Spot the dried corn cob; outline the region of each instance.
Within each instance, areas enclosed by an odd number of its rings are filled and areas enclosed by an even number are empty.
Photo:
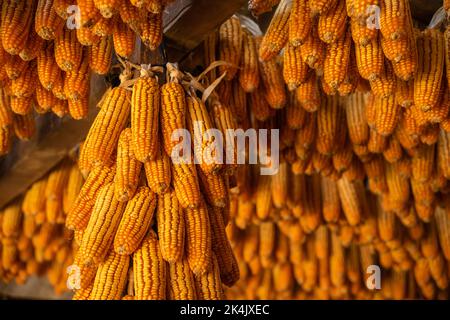
[[[161,195],[167,192],[170,185],[171,180],[171,176],[170,159],[159,146],[155,160],[150,160],[144,163],[146,178],[147,176],[147,182],[152,191],[156,193]]]
[[[441,89],[444,64],[444,39],[443,35],[440,31],[430,29],[423,32],[417,40],[418,56],[418,67],[417,74],[414,81],[414,104],[424,111],[427,111],[434,107],[439,101],[439,93]]]
[[[302,83],[306,80],[308,73],[309,67],[301,60],[300,49],[289,44],[288,44],[284,51],[283,58],[283,76],[284,80],[288,87],[290,91],[294,90]]]
[[[54,0],[39,0],[37,3],[37,7],[35,15],[34,26],[36,31],[39,36],[46,40],[51,40],[55,39],[58,32],[61,32],[64,22],[64,20],[59,17],[53,7]]]
[[[83,238],[80,247],[83,257],[82,263],[88,265],[94,264],[97,265],[101,263],[107,256],[109,250],[114,239],[114,235],[119,225],[126,203],[117,201],[114,196],[114,183],[109,183],[100,189],[89,222],[83,235]],[[115,256],[116,254],[110,252],[110,256]]]
[[[90,300],[116,300],[120,299],[126,284],[128,268],[131,259],[127,256],[120,255],[111,250],[110,250],[104,262],[100,264],[96,274],[92,290],[89,297]]]
[[[98,165],[104,165],[110,163],[110,158],[119,138],[120,133],[123,129],[127,121],[130,110],[130,97],[131,93],[122,87],[115,87],[106,93],[102,106],[90,129],[81,152],[79,162],[80,169],[83,173],[87,173],[94,167]],[[107,144],[105,139],[109,139]]]
[[[37,1],[34,0],[28,3],[24,1],[4,0],[2,6],[2,15],[1,23],[2,35],[1,37],[3,49],[10,54],[15,55],[19,54],[24,49],[32,22]]]
[[[142,162],[150,161],[155,164],[158,160],[159,120],[160,96],[159,87],[157,79],[147,74],[137,80],[133,87],[131,110],[131,134],[134,153],[137,159]]]
[[[180,261],[183,256],[185,239],[185,222],[181,208],[174,192],[171,191],[159,196],[157,214],[158,232],[162,256],[167,261],[170,263]]]
[[[225,80],[229,80],[233,79],[236,74],[238,65],[240,61],[243,38],[243,32],[240,23],[239,19],[236,17],[231,17],[220,26],[219,31],[219,59],[228,62],[229,64],[223,66],[219,66],[219,71],[222,75],[225,71],[226,73]]]
[[[118,55],[126,58],[130,57],[133,53],[135,48],[135,44],[136,36],[132,29],[126,24],[119,20],[114,24],[113,35],[113,42],[115,51]]]
[[[190,269],[188,262],[186,258],[178,262],[173,263],[169,264],[169,271],[168,273],[169,277],[167,285],[168,285],[168,294],[170,299],[179,300],[195,300],[197,296],[194,279],[194,276]]]
[[[324,80],[332,89],[337,90],[344,81],[347,75],[350,62],[351,40],[350,33],[346,32],[343,36],[327,46],[326,54],[324,62]]]
[[[38,76],[41,83],[44,88],[48,90],[51,90],[59,88],[63,89],[63,81],[61,71],[58,67],[54,57],[54,47],[52,41],[43,47],[45,48],[37,55],[37,60]]]
[[[287,101],[282,72],[281,68],[279,66],[275,60],[271,60],[265,62],[260,65],[261,78],[263,83],[266,100],[273,109],[280,109],[284,107]]]
[[[148,15],[142,24],[142,29],[141,38],[144,44],[149,47],[152,51],[157,49],[161,43],[163,34],[162,19],[162,12]]]
[[[147,187],[140,187],[127,204],[114,239],[114,250],[119,254],[129,255],[133,253],[137,250],[149,228],[152,221],[154,210],[156,207],[156,195]]]
[[[275,57],[281,50],[285,45],[288,40],[288,31],[289,25],[288,23],[292,7],[292,1],[286,0],[281,0],[279,5],[276,10],[269,26],[261,42],[259,50],[259,56],[262,61],[267,61]]]
[[[347,22],[347,15],[345,3],[344,1],[338,1],[334,3],[332,1],[328,1],[326,5],[330,5],[330,9],[320,15],[318,23],[318,33],[321,40],[328,44],[333,43],[344,36],[346,30]]]
[[[112,53],[113,45],[111,37],[106,36],[101,39],[98,43],[93,45],[89,47],[89,66],[96,74],[104,75],[108,73],[110,68],[112,57]]]
[[[371,40],[366,46],[359,45],[355,45],[356,57],[357,64],[360,75],[365,79],[372,81],[376,80],[382,74],[384,63],[384,58],[381,46],[378,38]]]
[[[325,51],[326,45],[319,39],[318,34],[317,26],[312,26],[311,30],[305,40],[300,47],[300,51],[303,61],[308,64],[310,68],[320,70],[323,66],[325,55]]]
[[[240,275],[237,261],[227,237],[222,215],[218,212],[219,208],[208,208],[209,219],[211,224],[212,250],[216,257],[219,265],[220,273],[220,277],[223,284],[230,287],[238,281]]]
[[[115,185],[115,195],[117,200],[125,202],[129,200],[133,197],[139,182],[140,174],[142,165],[134,156],[132,148],[132,134],[130,129],[128,127],[122,131],[119,138],[117,150],[117,169],[114,183]]]
[[[301,0],[293,0],[291,12],[288,23],[289,31],[289,43],[296,47],[300,45],[304,42],[308,35],[310,31],[312,22],[310,15],[310,9],[307,1]]]
[[[185,129],[185,120],[186,104],[184,88],[178,82],[170,82],[165,84],[161,88],[161,115],[160,115],[162,138],[164,149],[169,156],[172,157],[172,152],[179,142],[173,140],[173,136],[179,133],[179,130]],[[182,150],[176,150],[180,152]]]
[[[82,48],[81,44],[77,41],[76,32],[77,31],[64,28],[62,32],[56,37],[54,49],[55,49],[55,58],[56,62],[61,70],[68,72],[74,70],[78,68],[82,61]]]
[[[239,82],[244,91],[248,93],[253,92],[258,88],[260,80],[259,73],[258,54],[256,41],[254,37],[247,32],[243,32],[242,43],[243,56],[241,62],[241,68],[239,72]]]
[[[160,244],[154,231],[150,230],[149,233],[133,256],[134,297],[137,300],[164,300],[166,297],[166,287],[167,267],[166,263],[163,259],[160,248]]]

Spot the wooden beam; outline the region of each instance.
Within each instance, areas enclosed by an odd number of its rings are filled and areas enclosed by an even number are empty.
[[[91,81],[90,106],[90,112],[87,119],[80,121],[76,121],[69,118],[59,119],[51,115],[38,117],[37,133],[30,142],[16,142],[10,154],[0,159],[0,208],[22,193],[34,182],[43,176],[60,161],[80,142],[84,139],[98,111],[95,106],[108,86],[104,77],[94,76]],[[245,4],[247,0],[178,0],[166,8],[164,15],[164,30],[168,44],[168,53],[169,61],[178,61],[201,43],[205,36],[220,25],[224,21]],[[142,57],[140,48],[136,48],[136,55],[130,60],[140,62]]]
[[[172,22],[167,25],[165,32],[166,44],[169,49],[168,54],[169,61],[179,61],[180,58],[194,49],[204,40],[208,33],[214,30],[218,27],[227,19],[241,8],[247,4],[248,0],[228,0],[224,1],[198,0],[180,0],[174,3],[179,7],[180,16],[174,17]]]

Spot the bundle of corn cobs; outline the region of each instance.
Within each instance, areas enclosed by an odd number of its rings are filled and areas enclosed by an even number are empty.
[[[162,16],[164,8],[171,0],[153,0],[139,1],[117,0],[4,0],[1,5],[0,34],[0,155],[7,153],[10,148],[13,134],[23,140],[31,139],[35,130],[35,113],[43,114],[51,111],[59,117],[69,114],[75,119],[84,119],[88,113],[89,95],[91,72],[103,75],[108,73],[111,65],[113,48],[117,55],[127,58],[133,54],[137,35],[152,51],[158,47],[162,39]]]
[[[13,280],[18,284],[23,284],[31,276],[46,276],[58,294],[68,291],[66,270],[73,262],[73,248],[71,232],[64,227],[65,217],[79,192],[83,183],[83,178],[75,162],[68,158],[64,160],[48,174],[36,182],[25,192],[23,197],[15,200],[0,212],[0,281],[7,283]]]
[[[280,129],[281,166],[276,176],[259,176],[254,169],[245,166],[237,179],[237,187],[232,189],[231,210],[232,221],[228,233],[240,266],[241,279],[236,286],[227,291],[227,298],[264,299],[276,298],[291,299],[448,298],[448,282],[450,274],[450,204],[448,199],[450,172],[450,114],[448,62],[450,58],[448,34],[438,26],[421,31],[413,26],[408,0],[337,1],[304,0],[249,1],[250,9],[257,15],[269,10],[279,2],[267,31],[261,38],[252,26],[242,29],[237,19],[225,23],[220,30],[221,58],[241,67],[234,80],[220,86],[225,98],[230,91],[230,103],[237,107],[236,101],[246,101],[249,110],[242,122],[256,128],[267,127]],[[375,290],[366,286],[372,264],[381,267],[381,290]],[[234,41],[225,41],[226,32],[232,32]],[[239,99],[238,86],[248,93]]]

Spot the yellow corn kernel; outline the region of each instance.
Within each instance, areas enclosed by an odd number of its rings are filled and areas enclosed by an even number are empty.
[[[36,31],[39,36],[46,40],[51,40],[55,39],[58,32],[61,32],[64,22],[64,20],[59,17],[53,7],[54,0],[41,0],[37,2],[37,7],[35,15],[34,26]]]
[[[305,40],[310,32],[312,23],[310,15],[310,9],[307,1],[301,0],[293,0],[291,12],[288,23],[289,31],[289,43],[296,47],[302,44]]]
[[[357,66],[361,77],[370,81],[373,81],[380,77],[382,73],[384,65],[384,57],[380,43],[378,38],[373,38],[368,44],[364,46],[360,45],[355,45],[356,56]]]

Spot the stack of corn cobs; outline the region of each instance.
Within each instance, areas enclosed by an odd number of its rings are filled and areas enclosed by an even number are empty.
[[[253,127],[261,127],[261,122],[280,131],[281,165],[276,176],[257,176],[257,172],[247,166],[238,178],[238,187],[233,190],[230,204],[232,221],[228,233],[240,266],[241,279],[236,286],[227,291],[227,298],[266,299],[274,298],[289,299],[361,299],[448,298],[448,283],[450,275],[450,203],[448,199],[450,172],[450,121],[449,106],[450,52],[449,29],[444,32],[439,25],[421,31],[413,25],[408,0],[324,1],[320,0],[266,1],[251,0],[248,7],[257,15],[277,6],[267,31],[263,37],[253,37],[243,32],[235,47],[232,62],[241,66],[237,77],[247,94],[248,105],[252,112]],[[256,64],[259,56],[260,83],[247,88],[250,60]],[[372,290],[366,284],[366,280],[372,281],[372,264],[382,269],[380,290]],[[236,106],[237,87],[233,85],[231,103]]]
[[[36,182],[27,190],[22,198],[15,200],[0,212],[0,281],[8,283],[14,280],[18,284],[23,284],[31,276],[46,276],[58,294],[69,290],[67,286],[67,268],[73,264],[73,245],[71,240],[73,236],[70,231],[64,228],[67,213],[78,195],[84,180],[76,163],[70,159],[65,159],[47,175]]]
[[[408,0],[250,0],[249,8],[255,16],[274,9],[274,16],[264,36],[247,20],[233,16],[204,41],[205,67],[219,60],[226,61],[201,78],[195,80],[169,63],[166,77],[154,66],[140,66],[138,77],[130,71],[131,65],[126,62],[120,85],[107,91],[99,105],[100,111],[80,149],[78,164],[85,181],[65,218],[66,227],[74,231],[74,260],[68,279],[77,299],[219,299],[225,297],[232,299],[362,299],[448,298],[450,247],[450,158],[449,33],[438,24],[422,31],[413,25]],[[280,129],[280,163],[278,173],[272,176],[260,175],[258,166],[251,165],[174,163],[170,156],[176,146],[170,137],[174,130],[187,128],[203,150],[212,144],[210,137],[195,136],[194,123],[200,120],[204,129]],[[224,77],[211,95],[201,98],[200,92],[220,76]],[[371,281],[375,265],[381,268],[380,284]]]
[[[90,78],[91,71],[103,75],[109,73],[113,49],[117,55],[127,58],[134,53],[137,34],[146,46],[155,51],[162,39],[162,15],[165,5],[172,0],[129,1],[125,0],[5,0],[1,2],[0,32],[0,155],[8,153],[13,135],[22,140],[29,140],[35,132],[35,119],[34,110],[38,114],[43,114],[51,111],[59,117],[69,114],[73,119],[84,119],[88,113]]]

